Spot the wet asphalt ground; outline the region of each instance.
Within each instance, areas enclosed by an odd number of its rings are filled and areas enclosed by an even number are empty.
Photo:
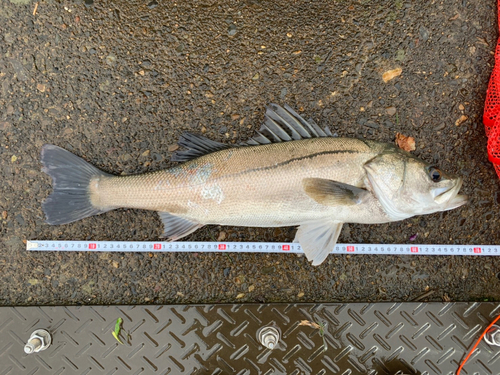
[[[122,209],[63,226],[45,225],[41,204],[52,188],[50,179],[40,171],[39,155],[42,144],[51,143],[64,147],[106,171],[115,174],[143,173],[172,166],[169,157],[181,132],[191,131],[228,144],[244,141],[260,126],[267,102],[286,103],[340,135],[393,142],[397,132],[416,138],[416,155],[464,178],[463,192],[471,196],[471,204],[456,210],[383,225],[344,225],[339,243],[408,243],[416,235],[415,243],[490,244],[499,243],[500,184],[487,158],[482,112],[497,36],[495,1],[478,0],[418,1],[225,1],[54,1],[0,0],[0,104],[1,210],[0,299],[1,305],[79,304],[146,304],[236,302],[400,301],[421,300],[491,301],[500,299],[500,259],[487,257],[359,256],[330,256],[322,266],[312,268],[304,258],[292,255],[173,253],[27,253],[26,239],[157,240],[163,231],[155,212]],[[267,241],[292,241],[295,228],[257,229],[210,226],[201,229],[186,240]],[[401,68],[401,74],[388,82],[382,80],[384,72]]]

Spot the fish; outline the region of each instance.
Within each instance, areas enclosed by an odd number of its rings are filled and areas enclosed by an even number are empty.
[[[41,150],[42,170],[52,178],[53,191],[42,204],[47,223],[53,225],[65,224],[120,208],[131,208],[157,211],[164,225],[163,237],[176,241],[209,224],[229,226],[262,227],[283,227],[298,226],[294,241],[300,244],[308,260],[315,266],[320,265],[333,250],[344,223],[377,224],[403,220],[415,216],[455,209],[467,203],[469,197],[459,194],[463,181],[461,177],[447,173],[392,144],[365,139],[334,137],[328,127],[322,129],[311,119],[307,121],[288,105],[268,104],[260,130],[249,140],[237,145],[224,144],[196,134],[184,133],[177,142],[181,148],[172,155],[172,160],[182,163],[168,169],[127,176],[116,176],[103,172],[67,150],[47,143]]]

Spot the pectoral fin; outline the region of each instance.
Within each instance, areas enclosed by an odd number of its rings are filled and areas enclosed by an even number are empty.
[[[295,237],[294,242],[299,242],[308,260],[311,261],[313,266],[320,265],[327,257],[331,252],[335,246],[343,225],[343,223],[327,220],[322,221],[313,221],[300,225]]]
[[[362,203],[366,197],[370,194],[367,190],[359,188],[354,186],[331,180],[316,178],[305,178],[303,181],[304,190],[306,194],[320,204],[331,206],[348,205],[356,205]]]
[[[187,219],[186,219],[173,215],[167,212],[158,212],[159,215],[164,225],[164,230],[163,237],[167,237],[170,241],[175,241],[192,233],[204,225]]]

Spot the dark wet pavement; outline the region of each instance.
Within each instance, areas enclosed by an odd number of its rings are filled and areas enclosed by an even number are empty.
[[[267,102],[286,103],[340,135],[393,142],[397,131],[416,138],[416,155],[464,178],[463,192],[472,196],[471,204],[456,210],[384,225],[346,225],[338,241],[360,243],[407,243],[417,234],[416,243],[498,244],[500,185],[486,155],[486,141],[481,117],[497,36],[495,1],[272,1],[202,1],[182,3],[155,1],[114,1],[76,2],[0,0],[0,147],[2,180],[0,198],[2,246],[0,304],[116,304],[222,302],[361,301],[412,300],[427,292],[425,300],[500,300],[500,262],[497,258],[397,256],[330,256],[321,267],[313,267],[296,255],[160,253],[26,253],[24,241],[28,239],[156,240],[163,231],[155,212],[122,209],[61,227],[46,226],[40,204],[51,190],[50,178],[40,172],[39,155],[42,144],[51,143],[64,147],[109,173],[141,173],[169,167],[169,156],[180,134],[185,131],[204,133],[208,138],[229,143],[244,141],[260,126]],[[294,228],[264,229],[232,228],[211,226],[198,231],[187,240],[268,241],[292,241]],[[402,74],[385,83],[383,73],[400,68]]]

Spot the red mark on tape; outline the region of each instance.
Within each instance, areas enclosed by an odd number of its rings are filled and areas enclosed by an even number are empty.
[[[226,250],[226,244],[219,244],[218,247],[219,250]]]
[[[418,247],[411,247],[411,253],[418,253]]]
[[[89,249],[96,249],[96,244],[94,243],[90,243],[88,246]]]
[[[153,245],[154,250],[161,250],[161,244],[157,243]]]
[[[354,246],[347,246],[347,252],[354,252],[355,250]]]
[[[283,245],[282,248],[283,251],[290,251],[290,245]]]
[[[474,248],[474,253],[480,254],[481,252],[481,248]]]

